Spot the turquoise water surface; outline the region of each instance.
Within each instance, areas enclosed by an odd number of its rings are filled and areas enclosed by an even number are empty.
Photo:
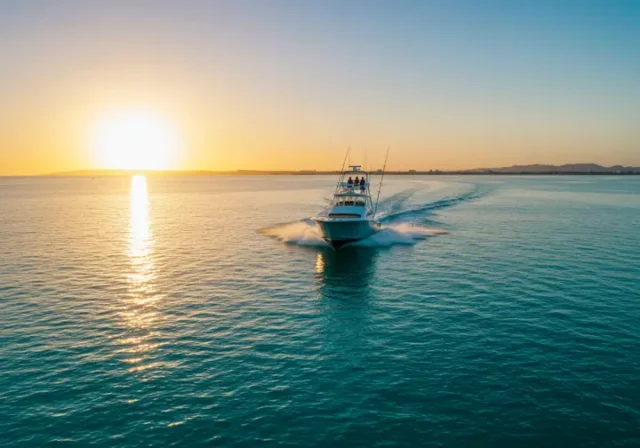
[[[136,177],[128,178],[0,178],[0,445],[4,447],[57,446],[473,446],[640,446],[640,176],[390,177],[381,198],[382,231],[370,239],[334,252],[324,244],[309,219],[325,205],[336,179],[318,176],[221,177]]]

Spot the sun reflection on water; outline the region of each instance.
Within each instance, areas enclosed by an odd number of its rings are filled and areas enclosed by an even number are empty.
[[[126,275],[129,293],[122,314],[124,324],[128,330],[127,335],[120,340],[128,357],[125,361],[134,365],[131,370],[139,371],[145,369],[145,356],[158,346],[151,341],[155,332],[155,325],[160,317],[157,307],[157,302],[162,298],[157,294],[154,283],[155,273],[153,258],[154,241],[151,226],[149,210],[150,205],[146,177],[142,175],[136,175],[131,178],[130,198],[129,235],[127,253],[129,260],[129,269]]]
[[[317,275],[321,275],[324,273],[325,269],[325,262],[324,255],[322,252],[318,252],[316,256],[315,266],[314,270]]]
[[[131,181],[130,202],[129,246],[128,253],[132,269],[128,276],[131,291],[137,304],[148,299],[148,294],[153,288],[152,281],[154,277],[154,269],[152,257],[153,241],[150,226],[147,182],[145,176],[139,175],[133,177]]]
[[[142,175],[136,175],[131,179],[130,200],[130,256],[135,257],[143,257],[149,254],[151,239],[149,216],[149,204],[146,177]]]

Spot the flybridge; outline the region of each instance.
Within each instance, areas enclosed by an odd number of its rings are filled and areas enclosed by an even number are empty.
[[[331,204],[328,216],[332,218],[372,218],[374,214],[374,205],[370,191],[370,175],[368,171],[363,170],[361,165],[349,165],[347,170],[341,171]]]
[[[365,197],[366,202],[370,202],[369,186],[370,188],[369,179],[369,173],[361,170],[359,165],[349,166],[350,170],[342,172],[334,195],[335,197],[344,196],[356,196]]]

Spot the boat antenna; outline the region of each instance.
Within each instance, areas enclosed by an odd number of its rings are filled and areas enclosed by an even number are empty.
[[[337,193],[339,189],[341,181],[342,181],[342,174],[344,171],[344,167],[347,160],[349,156],[350,152],[350,146],[349,146],[346,154],[340,171],[341,175],[339,178],[338,182],[336,186],[335,192]]]
[[[389,149],[390,149],[388,146],[385,158],[385,162],[384,162],[382,174],[380,179],[376,202],[374,210],[374,216],[376,215],[378,206],[379,199],[383,183],[383,180],[386,169],[387,159],[388,161]]]
[[[368,162],[367,157],[368,153],[367,151],[367,147],[365,147],[364,150],[364,170],[368,172]]]

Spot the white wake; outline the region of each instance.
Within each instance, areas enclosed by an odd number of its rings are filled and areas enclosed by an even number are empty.
[[[387,247],[395,245],[412,245],[429,237],[438,235],[447,234],[448,232],[442,229],[425,227],[417,225],[405,223],[382,225],[380,230],[368,238],[348,244],[352,246],[383,247]],[[325,247],[330,245],[322,239],[315,223],[309,219],[277,225],[260,230],[260,233],[278,240],[286,244],[305,246],[318,246]]]

